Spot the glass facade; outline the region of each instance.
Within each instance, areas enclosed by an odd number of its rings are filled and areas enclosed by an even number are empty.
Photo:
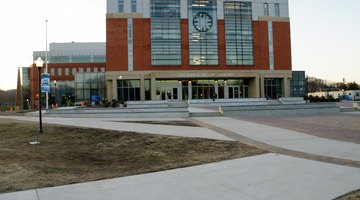
[[[152,65],[181,65],[181,34],[180,11],[180,0],[151,0],[151,59]]]
[[[269,4],[267,3],[263,3],[263,8],[264,16],[269,16]]]
[[[75,86],[76,92],[76,101],[83,101],[87,102],[91,100],[91,96],[100,96],[100,98],[105,98],[106,96],[106,89],[105,85],[106,83],[105,81],[106,77],[105,73],[77,73],[75,76],[76,88]]]
[[[156,83],[156,100],[178,100],[178,92],[179,82],[176,80],[157,80]]]
[[[51,104],[57,104],[60,106],[73,106],[75,102],[75,81],[57,81],[56,84],[56,88],[53,81],[52,83],[51,81],[51,88],[49,102]]]
[[[21,74],[22,80],[21,90],[22,94],[22,109],[30,109],[31,101],[30,103],[31,98],[30,85],[30,68],[26,67],[22,67],[22,72],[21,70],[22,76]]]
[[[128,21],[128,71],[133,71],[133,19],[129,18]]]
[[[264,79],[264,85],[265,97],[268,99],[279,99],[277,98],[282,97],[282,83],[281,85],[282,79],[274,78],[266,78],[268,79]]]
[[[193,80],[192,83],[192,99],[210,99],[214,96],[215,92],[215,80]]]
[[[124,12],[124,0],[118,0],[118,12]]]
[[[136,13],[137,11],[137,0],[131,0],[131,11],[132,13]]]
[[[140,85],[140,80],[118,80],[117,85],[118,83],[118,100],[122,103],[128,101],[139,101],[140,99],[140,90],[141,92]]]
[[[275,17],[280,17],[280,7],[279,3],[275,3],[274,5],[274,9]]]
[[[302,97],[306,96],[307,92],[307,82],[305,74],[305,71],[293,71],[292,73],[292,77],[290,85],[291,90],[290,92],[290,96],[293,97]]]
[[[189,39],[189,55],[190,65],[218,65],[218,42],[217,19],[217,0],[188,0]]]
[[[254,65],[253,50],[253,43],[252,20],[252,6],[251,2],[224,2],[224,14],[226,34],[226,65]]]

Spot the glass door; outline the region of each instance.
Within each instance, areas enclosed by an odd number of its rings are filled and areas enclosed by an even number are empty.
[[[240,87],[238,86],[230,86],[228,87],[229,97],[231,99],[236,98],[240,98]]]

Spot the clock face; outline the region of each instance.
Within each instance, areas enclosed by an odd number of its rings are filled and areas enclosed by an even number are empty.
[[[211,16],[208,13],[204,12],[200,12],[196,14],[193,19],[193,25],[196,30],[200,32],[206,32],[208,31],[212,28],[213,24],[213,20]]]

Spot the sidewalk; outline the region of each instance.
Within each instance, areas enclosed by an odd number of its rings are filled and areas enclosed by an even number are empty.
[[[130,119],[122,118],[115,119],[109,118],[63,118],[47,117],[43,117],[43,123],[74,126],[90,128],[95,128],[111,130],[122,131],[126,131],[144,133],[166,135],[174,136],[191,137],[195,137],[212,139],[225,140],[233,140],[216,132],[203,127],[193,127],[181,126],[163,125],[146,124],[138,123],[129,123],[125,121],[129,121],[170,121],[183,121],[186,119],[178,118],[165,118],[160,119],[154,118],[128,118]],[[9,116],[7,116],[4,118],[19,120],[31,121],[38,122],[38,117]],[[46,132],[46,129],[43,130]],[[0,119],[2,118],[0,115]]]
[[[230,131],[234,133],[251,139],[257,141],[277,147],[305,153],[323,156],[356,161],[360,161],[360,145],[358,144],[333,140],[318,137],[293,131],[270,126],[249,122],[243,120],[223,117],[203,117],[195,119],[212,126],[215,126]]]
[[[0,195],[0,200],[13,200],[17,199],[28,200],[65,200],[70,199],[103,200],[137,200],[141,199],[154,200],[183,200],[187,199],[206,200],[233,200],[237,199],[246,200],[260,200],[264,199],[271,200],[327,200],[332,199],[354,190],[360,188],[360,169],[318,162],[269,153],[262,155],[204,165],[160,172],[93,182],[27,191]]]

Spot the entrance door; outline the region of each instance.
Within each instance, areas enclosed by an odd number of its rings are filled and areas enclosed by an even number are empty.
[[[169,100],[177,100],[178,98],[178,88],[172,88],[172,90],[168,90],[167,92],[167,96],[166,99]]]
[[[244,86],[243,98],[249,98],[249,87],[248,86]]]
[[[228,87],[229,97],[230,99],[235,98],[240,98],[240,87],[238,86],[230,86]]]

